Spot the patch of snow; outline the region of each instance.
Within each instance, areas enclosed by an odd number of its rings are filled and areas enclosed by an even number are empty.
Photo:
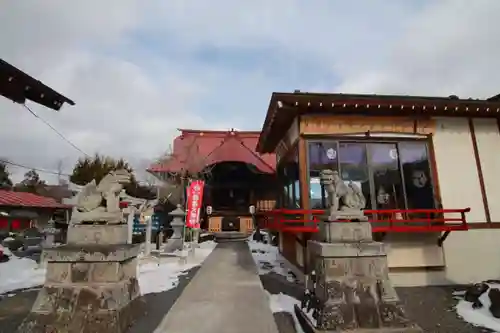
[[[13,255],[9,248],[4,246],[0,245],[0,254],[2,254],[9,257],[13,256]]]
[[[160,258],[157,263],[151,262],[147,262],[139,265],[138,270],[138,279],[142,294],[157,293],[165,291],[174,288],[178,285],[180,276],[187,274],[187,271],[202,264],[215,247],[216,243],[212,241],[208,241],[199,244],[200,247],[195,250],[193,258],[190,256],[186,264],[180,264],[176,258],[168,260]],[[12,255],[9,261],[0,264],[0,294],[3,294],[20,289],[34,288],[43,284],[45,280],[46,268],[40,268],[36,261],[26,258],[20,258]]]
[[[479,299],[483,305],[481,308],[475,309],[472,308],[472,303],[464,300],[460,300],[456,307],[457,314],[465,321],[473,325],[482,327],[487,328],[496,332],[500,332],[500,319],[494,318],[489,310],[491,303],[488,294],[488,290],[479,297]],[[500,289],[500,284],[492,284],[486,283],[491,288]]]
[[[195,267],[200,266],[216,246],[216,243],[212,241],[208,241],[199,244],[199,248],[196,248],[194,252],[194,257],[189,256],[186,264],[181,264],[178,259],[179,258],[160,259],[159,263],[146,263],[138,267],[139,284],[142,294],[157,293],[169,290],[178,286],[179,282],[179,277],[187,274],[187,271]]]
[[[266,244],[259,242],[253,240],[251,235],[248,240],[248,244],[253,258],[259,271],[259,275],[263,275],[272,272],[286,277],[287,281],[292,282],[296,282],[296,278],[294,277],[292,271],[288,268],[291,266],[287,260],[280,254],[277,246],[272,246],[269,242]]]
[[[10,260],[0,264],[0,294],[6,293],[14,290],[30,288],[43,284],[45,280],[45,275],[46,269],[40,268],[36,261],[26,258],[20,258],[10,254]]]
[[[291,314],[294,320],[295,326],[297,333],[304,333],[301,326],[295,313],[294,306],[297,305],[300,307],[300,301],[290,296],[286,295],[282,293],[276,294],[271,294],[266,291],[269,298],[269,302],[272,313],[282,312],[286,312]]]

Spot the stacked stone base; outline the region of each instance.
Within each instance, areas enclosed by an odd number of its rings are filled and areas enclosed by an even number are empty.
[[[372,240],[370,222],[329,222],[326,228],[334,231],[328,237],[330,242],[309,241],[308,246],[311,257],[311,266],[314,273],[310,275],[302,304],[296,307],[295,311],[306,333],[319,332],[364,332],[383,333],[390,332],[419,333],[423,331],[409,320],[389,279],[387,259],[383,244]]]
[[[106,226],[73,227],[69,232],[78,231],[79,236],[75,234],[68,235],[69,244],[55,248],[45,250],[44,256],[47,261],[47,272],[45,284],[39,293],[31,311],[18,330],[19,333],[95,333],[99,332],[124,333],[136,318],[145,313],[145,303],[141,297],[137,274],[137,257],[140,245],[116,244],[123,236],[116,225]],[[100,243],[104,239],[108,244]]]
[[[121,333],[126,332],[133,322],[134,319],[144,314],[145,310],[145,303],[141,298],[137,298],[120,309],[111,309],[99,308],[103,300],[91,290],[84,290],[76,291],[69,289],[57,289],[45,288],[42,292],[53,295],[57,299],[53,312],[49,313],[45,313],[33,311],[27,316],[18,330],[19,333],[95,333],[99,332],[114,333]]]

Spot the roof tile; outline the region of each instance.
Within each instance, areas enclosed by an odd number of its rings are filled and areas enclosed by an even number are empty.
[[[58,203],[55,199],[47,197],[40,196],[35,194],[23,192],[16,192],[4,190],[0,190],[0,206],[22,207],[39,208],[70,208],[71,206]]]

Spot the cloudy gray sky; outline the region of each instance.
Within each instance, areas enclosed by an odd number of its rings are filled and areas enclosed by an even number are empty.
[[[24,70],[74,100],[77,106],[64,106],[60,113],[30,104],[33,109],[88,154],[99,153],[128,159],[137,169],[144,169],[150,160],[165,151],[177,133],[176,128],[261,129],[271,92],[297,90],[322,92],[424,94],[469,97],[488,97],[500,92],[500,19],[500,0],[343,0],[256,0],[250,1],[206,0],[2,0],[0,4],[0,57]],[[32,167],[53,170],[61,163],[65,172],[69,172],[80,154],[21,106],[0,98],[0,157]],[[11,168],[17,179],[27,170]],[[44,178],[52,182],[54,177],[44,173]]]

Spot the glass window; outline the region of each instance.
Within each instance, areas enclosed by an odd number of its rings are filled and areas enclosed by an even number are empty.
[[[300,183],[298,179],[294,181],[293,186],[294,193],[294,197],[293,202],[294,200],[293,208],[299,208],[301,207],[300,198]]]
[[[338,149],[337,142],[330,142],[310,142],[308,145],[309,169],[309,187],[310,203],[311,209],[320,209],[325,207],[325,193],[320,183],[320,172],[325,169],[338,170]]]
[[[375,143],[369,145],[369,152],[370,166],[372,170],[373,178],[375,201],[375,209],[404,209],[405,202],[403,186],[399,164],[399,158],[396,144],[386,143]]]
[[[330,169],[337,170],[337,142],[313,142],[309,144],[309,160],[310,170],[320,171],[324,169]]]
[[[422,142],[405,142],[399,144],[399,153],[403,170],[403,177],[406,191],[407,203],[409,209],[431,209],[435,208],[435,204],[433,188],[431,180],[430,166],[426,144]]]
[[[368,165],[366,157],[366,144],[362,143],[339,143],[339,151],[340,173],[342,180],[347,184],[352,182],[360,188],[366,200],[366,205],[365,209],[371,209],[371,198],[370,183],[368,173]]]
[[[283,191],[282,198],[281,207],[284,208],[288,207],[289,200],[288,187],[289,186],[285,185],[283,187]]]
[[[323,208],[324,204],[323,203],[324,199],[323,198],[323,191],[322,186],[321,186],[319,177],[310,177],[310,201],[311,209],[319,209]]]
[[[430,209],[435,208],[434,190],[431,179],[431,171],[427,150],[427,143],[420,141],[404,141],[391,143],[385,142],[343,142],[328,141],[324,142],[309,142],[308,146],[309,168],[309,183],[310,209],[317,209],[325,208],[325,192],[320,183],[319,175],[322,169],[338,170],[342,180],[347,183],[352,182],[360,187],[366,200],[366,209]]]
[[[298,148],[299,147],[295,146],[293,152],[291,152],[282,160],[278,169],[279,171],[279,176],[284,189],[282,205],[281,204],[282,208],[296,209],[301,207],[300,192],[299,171],[298,162]]]

